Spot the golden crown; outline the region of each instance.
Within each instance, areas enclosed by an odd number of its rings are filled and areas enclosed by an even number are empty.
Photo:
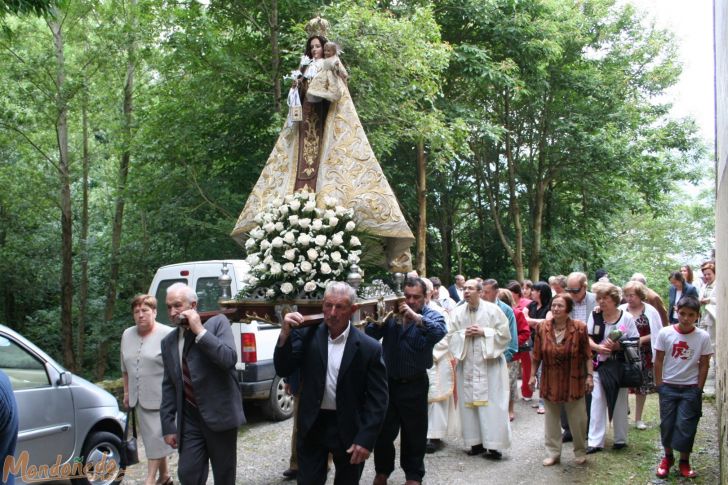
[[[329,21],[318,16],[310,20],[307,25],[306,28],[309,38],[316,36],[326,37],[329,26]]]

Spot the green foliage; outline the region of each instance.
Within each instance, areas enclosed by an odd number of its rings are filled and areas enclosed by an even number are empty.
[[[428,272],[445,278],[460,272],[509,280],[517,273],[516,256],[522,256],[521,270],[545,275],[605,265],[619,282],[639,270],[662,291],[666,270],[705,254],[712,243],[712,193],[693,199],[675,191],[676,182],[696,184],[708,177],[700,168],[706,153],[693,120],[671,118],[662,94],[678,79],[680,70],[672,34],[657,29],[632,8],[607,0],[463,0],[382,2],[369,0],[343,0],[338,2],[231,0],[173,3],[152,0],[58,2],[56,11],[64,20],[64,89],[57,92],[55,43],[43,17],[51,14],[49,2],[5,2],[0,9],[0,84],[0,249],[0,321],[21,330],[55,357],[60,357],[60,228],[57,121],[58,105],[68,104],[75,248],[74,285],[79,288],[81,258],[88,257],[89,293],[82,372],[91,373],[99,349],[108,344],[109,373],[118,374],[117,338],[131,322],[126,301],[146,290],[156,267],[178,261],[243,257],[245,253],[228,235],[271,150],[286,117],[284,74],[297,66],[305,44],[305,23],[319,12],[331,22],[330,37],[344,48],[341,57],[350,74],[349,87],[364,128],[412,228],[419,217],[415,188],[416,143],[424,142],[428,160]],[[110,263],[114,201],[120,196],[126,198],[116,310],[109,327],[102,326]],[[83,146],[81,100],[88,99],[90,176],[88,253],[84,256],[80,240]],[[131,138],[125,137],[122,101],[128,63],[136,65]],[[132,155],[127,186],[118,188],[119,155],[128,147]],[[133,59],[126,53],[135,44]]]

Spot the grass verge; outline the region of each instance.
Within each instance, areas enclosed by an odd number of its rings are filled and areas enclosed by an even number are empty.
[[[643,419],[649,426],[647,430],[640,431],[633,427],[635,398],[630,395],[630,428],[628,436],[628,447],[618,451],[612,450],[611,431],[608,435],[605,451],[590,456],[588,485],[619,484],[714,484],[719,483],[718,441],[717,414],[713,400],[703,400],[703,416],[700,421],[691,460],[691,464],[698,474],[696,479],[684,479],[677,474],[677,467],[673,467],[668,478],[663,480],[656,477],[655,472],[658,463],[663,454],[663,450],[660,441],[658,396],[656,394],[648,396],[643,415]]]

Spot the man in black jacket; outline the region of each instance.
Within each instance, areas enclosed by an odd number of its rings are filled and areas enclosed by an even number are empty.
[[[297,312],[288,313],[284,319],[274,357],[275,368],[278,375],[286,377],[299,368],[301,383],[298,423],[297,449],[299,465],[298,484],[325,484],[328,453],[332,453],[336,471],[335,483],[358,483],[366,460],[370,455],[384,419],[388,401],[387,378],[380,343],[351,326],[350,319],[357,307],[355,291],[346,283],[334,282],[326,288],[323,305],[324,325],[293,329],[303,323],[303,316]]]

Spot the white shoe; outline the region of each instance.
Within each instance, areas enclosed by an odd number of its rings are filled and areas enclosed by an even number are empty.
[[[647,429],[647,425],[642,421],[636,421],[635,425],[637,429],[641,430],[645,430]]]

